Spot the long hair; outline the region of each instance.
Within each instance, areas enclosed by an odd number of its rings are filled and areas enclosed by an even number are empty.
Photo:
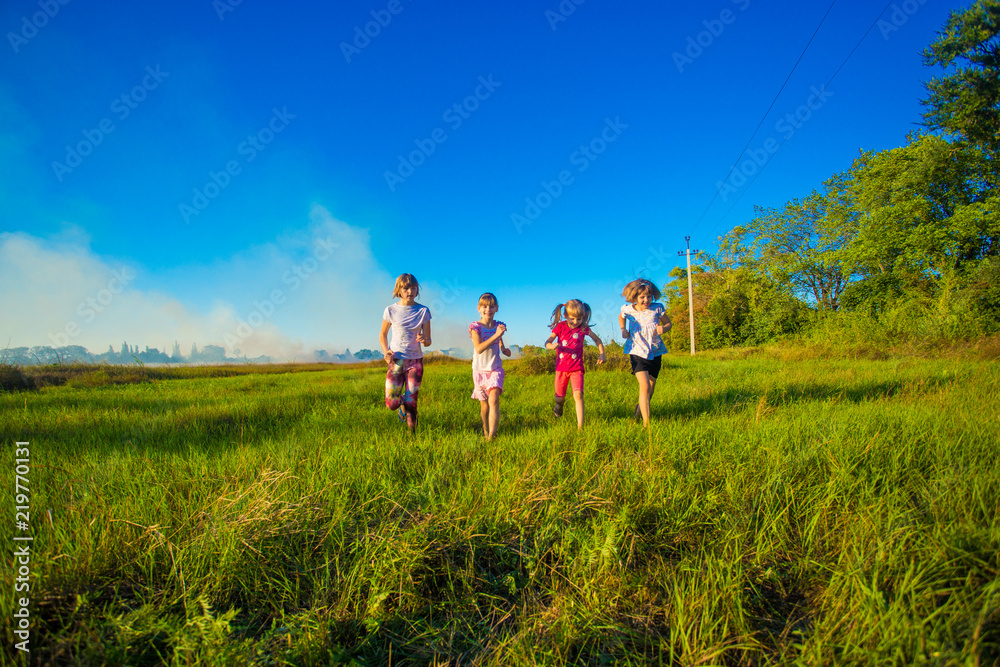
[[[551,320],[550,327],[554,326],[563,319],[562,315],[564,311],[567,317],[571,316],[576,317],[582,317],[584,321],[582,326],[589,326],[592,313],[592,309],[588,304],[577,299],[572,299],[563,304],[558,304],[553,311]]]
[[[411,287],[416,287],[419,295],[420,286],[416,278],[412,274],[404,273],[398,276],[396,280],[393,295],[395,297],[401,297],[402,290]]]
[[[631,281],[623,288],[622,295],[628,302],[633,304],[637,302],[639,296],[644,293],[650,293],[652,301],[661,298],[661,293],[654,283],[647,279],[640,278]]]

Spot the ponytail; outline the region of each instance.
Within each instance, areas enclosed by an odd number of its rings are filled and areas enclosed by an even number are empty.
[[[562,311],[564,307],[564,304],[560,303],[555,308],[552,313],[550,324],[550,327],[553,327],[557,324],[562,320]]]

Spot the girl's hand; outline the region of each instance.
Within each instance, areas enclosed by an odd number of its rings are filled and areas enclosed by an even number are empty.
[[[623,329],[622,327],[621,332],[622,337],[626,339],[629,338],[629,334],[627,330],[624,327]]]
[[[416,341],[422,344],[425,340],[423,330],[422,328],[417,331],[416,337]]]
[[[511,356],[511,351],[508,347],[504,347],[501,349],[501,353],[506,356],[509,357]]]
[[[504,324],[499,324],[496,329],[496,333],[502,335],[506,332],[507,328]]]
[[[388,365],[392,365],[392,364],[394,360],[393,354],[391,351],[387,351],[384,355],[384,359]]]
[[[665,327],[661,324],[657,324],[656,328],[656,332],[658,335],[662,335],[665,331]]]
[[[599,365],[606,362],[606,357],[605,353],[601,352],[599,355],[597,362],[598,366]]]
[[[555,341],[545,342],[545,347],[546,349],[555,350],[558,348],[558,345]]]

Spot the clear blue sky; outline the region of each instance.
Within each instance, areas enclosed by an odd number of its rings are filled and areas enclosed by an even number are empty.
[[[663,285],[689,234],[694,248],[713,251],[718,236],[752,216],[754,205],[775,206],[806,194],[849,166],[858,151],[899,147],[919,122],[924,81],[939,73],[922,65],[920,54],[960,2],[911,0],[891,4],[849,60],[844,60],[887,5],[856,0],[837,0],[737,167],[757,174],[715,195],[831,4],[755,0],[613,3],[603,0],[440,4],[418,0],[270,3],[229,0],[159,3],[7,2],[0,11],[0,288],[0,345],[80,344],[97,353],[122,342],[161,348],[213,345],[304,360],[312,349],[376,348],[380,319],[397,273],[415,273],[434,312],[434,346],[468,345],[466,330],[483,290],[497,293],[510,344],[541,344],[553,305],[570,298],[586,299],[598,313],[598,333],[609,335],[623,282],[640,274]]]

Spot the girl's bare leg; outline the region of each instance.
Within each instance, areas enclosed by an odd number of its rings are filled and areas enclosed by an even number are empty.
[[[486,433],[487,440],[491,440],[496,435],[498,427],[500,390],[496,388],[489,390],[488,399],[488,429]]]
[[[583,428],[585,413],[585,409],[583,395],[583,391],[574,391],[573,394],[575,403],[577,419],[578,430],[582,430]]]
[[[480,400],[481,408],[481,418],[484,436],[489,440],[489,416],[490,410],[488,402],[485,400]]]
[[[640,371],[635,374],[639,387],[639,408],[643,421],[643,426],[648,426],[650,418],[650,409],[651,387],[649,372],[644,371]]]

